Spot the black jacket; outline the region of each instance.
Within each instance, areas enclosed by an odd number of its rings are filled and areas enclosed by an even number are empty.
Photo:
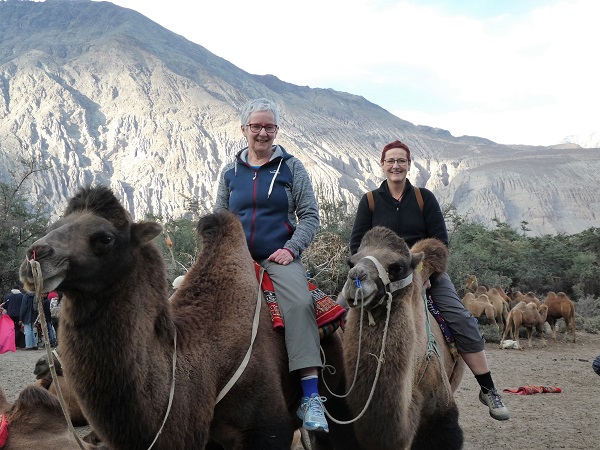
[[[424,202],[423,214],[421,213],[412,184],[407,178],[401,201],[396,200],[389,191],[387,181],[383,181],[380,187],[373,191],[374,201],[374,213],[369,210],[367,195],[364,194],[359,204],[350,240],[350,250],[352,254],[356,253],[363,237],[367,231],[376,226],[384,226],[394,231],[403,238],[409,247],[418,241],[425,238],[434,237],[439,239],[448,245],[448,235],[443,215],[437,200],[432,192],[424,188],[419,188]]]
[[[20,311],[20,320],[25,324],[33,324],[37,318],[38,313],[34,308],[35,297],[33,293],[29,293],[25,292],[27,293],[22,294],[22,301]]]
[[[5,307],[7,311],[8,316],[13,319],[17,320],[19,319],[21,303],[23,294],[19,289],[14,289],[4,297],[3,302],[5,302]]]

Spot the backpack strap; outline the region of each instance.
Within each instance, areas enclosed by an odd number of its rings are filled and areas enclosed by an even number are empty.
[[[421,214],[423,214],[424,208],[424,203],[422,195],[419,188],[416,186],[414,186],[414,190],[418,205],[421,212]]]
[[[368,203],[369,208],[372,214],[374,211],[374,200],[373,191],[368,191],[366,195],[367,195]]]
[[[421,212],[421,214],[423,214],[424,208],[424,203],[422,195],[419,188],[416,186],[414,186],[414,190],[418,205]],[[374,210],[374,200],[373,191],[369,191],[366,193],[368,202],[369,209],[373,214]]]

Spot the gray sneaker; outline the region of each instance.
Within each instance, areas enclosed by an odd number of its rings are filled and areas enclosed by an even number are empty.
[[[325,398],[321,397],[317,394],[314,394],[310,397],[303,397],[297,412],[298,417],[303,421],[303,426],[306,430],[313,431],[320,431],[329,432],[328,425],[325,416],[323,402]]]
[[[479,394],[479,399],[483,405],[488,406],[490,415],[493,418],[500,421],[504,420],[508,420],[510,417],[508,410],[503,403],[502,399],[500,395],[496,389],[489,390],[487,394],[484,394],[481,388]]]

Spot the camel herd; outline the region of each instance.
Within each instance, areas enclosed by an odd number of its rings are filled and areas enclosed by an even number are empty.
[[[42,374],[39,385],[29,385],[11,405],[0,388],[0,413],[8,428],[3,450],[39,448],[85,449],[290,449],[301,423],[296,414],[301,396],[297,375],[289,374],[283,336],[273,331],[268,311],[263,302],[239,218],[227,211],[202,217],[196,227],[203,245],[196,262],[170,300],[164,261],[153,240],[162,230],[156,222],[135,222],[107,187],[83,188],[71,199],[62,217],[29,250],[19,272],[26,288],[32,290],[41,281],[43,292],[58,289],[64,294],[59,333],[62,377],[58,384],[74,401],[95,435],[93,443],[78,443],[71,434],[56,397],[47,389],[55,385]],[[325,366],[318,389],[326,398],[330,432],[306,434],[302,443],[314,449],[459,449],[464,444],[454,395],[466,368],[461,358],[454,358],[435,319],[430,323],[422,285],[431,275],[445,271],[448,257],[446,245],[434,239],[422,240],[409,249],[403,240],[386,228],[375,227],[366,234],[357,253],[350,260],[351,268],[342,292],[350,307],[345,331],[338,330],[321,341]],[[538,307],[527,295],[509,297],[498,287],[480,292],[476,286],[469,299],[488,302],[481,311],[501,327],[511,328],[518,339],[518,327],[529,323],[525,313]],[[549,296],[537,313],[553,326],[557,317],[574,317],[562,293]],[[520,316],[521,306],[509,309],[511,301],[526,304]],[[33,271],[37,264],[42,275],[38,280]]]
[[[556,323],[560,318],[564,319],[567,333],[572,332],[572,342],[576,342],[575,315],[575,306],[572,300],[563,292],[549,292],[542,302],[532,291],[525,294],[519,291],[506,292],[499,286],[488,289],[487,287],[478,285],[477,276],[471,275],[465,283],[465,294],[462,300],[466,308],[477,318],[485,317],[490,324],[497,325],[502,334],[500,348],[504,348],[503,343],[508,337],[512,337],[516,342],[516,347],[522,349],[519,340],[519,331],[522,326],[527,330],[528,342],[528,347],[532,348],[532,339],[534,328],[541,335],[542,345],[546,346],[543,329],[546,321],[550,325],[553,341],[557,340]]]

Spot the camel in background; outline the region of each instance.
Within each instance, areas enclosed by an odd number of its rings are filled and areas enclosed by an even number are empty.
[[[522,325],[527,329],[528,347],[532,348],[532,342],[533,328],[540,328],[546,320],[548,309],[546,304],[538,306],[532,302],[528,303],[520,302],[509,312],[506,325],[499,348],[503,348],[503,343],[508,335],[512,334],[513,339],[517,342],[517,347],[522,350],[519,338],[519,330]],[[542,343],[545,348],[546,343],[542,332]]]
[[[576,342],[575,311],[575,305],[564,292],[555,293],[550,290],[544,303],[548,306],[548,312],[547,321],[551,328],[553,341],[556,341],[556,321],[562,318],[564,319],[566,327],[566,333],[568,333],[571,328],[573,337],[573,342]]]
[[[79,445],[69,429],[58,399],[52,395],[47,390],[35,385],[30,385],[21,391],[16,401],[11,405],[7,400],[4,392],[0,387],[0,413],[5,413],[8,424],[8,436],[2,450],[30,450],[38,448],[68,450],[81,450]],[[84,448],[88,450],[105,450],[106,446],[83,443]]]
[[[461,301],[463,304],[475,318],[479,319],[483,316],[485,316],[489,324],[499,327],[499,326],[496,320],[496,312],[494,307],[486,294],[482,294],[476,295],[470,292],[467,292]]]

